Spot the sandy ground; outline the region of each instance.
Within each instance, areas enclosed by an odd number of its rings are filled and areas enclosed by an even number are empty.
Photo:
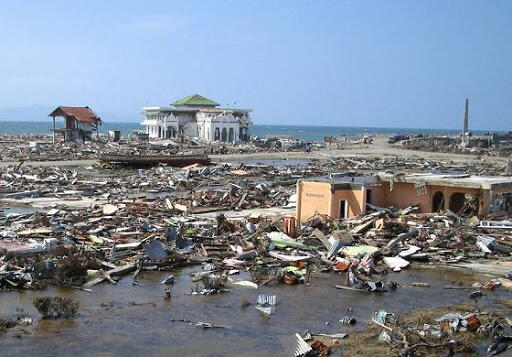
[[[306,159],[332,157],[363,157],[367,156],[372,157],[403,157],[423,159],[427,160],[432,159],[460,162],[475,161],[479,161],[482,159],[477,155],[470,155],[451,153],[446,153],[419,151],[402,149],[401,144],[387,144],[387,137],[379,136],[372,145],[353,146],[349,148],[341,150],[336,149],[330,150],[326,149],[316,150],[311,153],[299,152],[277,152],[265,153],[243,154],[217,155],[210,156],[213,160],[220,161],[255,160],[274,159]],[[491,162],[506,162],[508,159],[501,157],[490,157],[486,156],[484,159]]]
[[[476,161],[485,160],[489,162],[506,162],[508,158],[498,157],[471,155],[451,153],[444,153],[408,150],[403,149],[400,144],[387,144],[387,136],[378,136],[373,145],[355,145],[346,149],[327,149],[315,150],[311,153],[299,152],[272,152],[266,153],[262,152],[246,154],[235,154],[209,155],[213,161],[222,162],[253,160],[270,160],[293,159],[319,159],[329,157],[400,157],[415,158],[427,160],[433,159],[460,162]],[[95,164],[99,160],[69,160],[65,161],[53,161],[33,162],[27,161],[23,165],[42,166],[82,166],[86,167]],[[0,167],[4,167],[12,164],[19,163],[19,161],[5,161],[0,163]]]
[[[98,160],[62,160],[60,161],[27,161],[22,164],[25,165],[30,165],[36,167],[51,167],[56,166],[60,167],[73,166],[80,166],[85,167],[90,166],[98,162]],[[20,164],[20,161],[0,161],[0,167],[5,167],[14,164]]]

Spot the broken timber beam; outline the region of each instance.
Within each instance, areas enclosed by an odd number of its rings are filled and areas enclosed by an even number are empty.
[[[127,274],[135,270],[136,270],[136,263],[130,263],[132,264],[127,264],[113,269],[106,272],[101,276],[93,279],[81,286],[84,288],[86,288],[94,286],[107,280],[111,281],[111,277],[114,276],[119,276]]]

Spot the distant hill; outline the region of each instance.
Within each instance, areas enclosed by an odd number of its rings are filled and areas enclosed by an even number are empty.
[[[15,107],[0,109],[0,121],[47,121],[51,119],[47,116],[56,108],[52,106],[38,105],[30,105],[32,106]],[[127,114],[122,114],[97,111],[96,113],[105,121],[112,122],[139,122],[143,119],[139,113]]]

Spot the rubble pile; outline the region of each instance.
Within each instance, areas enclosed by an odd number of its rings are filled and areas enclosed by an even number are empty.
[[[13,213],[4,214],[0,245],[4,252],[2,278],[4,287],[26,287],[39,280],[58,277],[56,281],[72,283],[75,276],[83,276],[101,267],[115,269],[120,265],[130,265],[133,271],[146,256],[146,244],[160,241],[161,260],[174,265],[188,261],[197,262],[212,258],[229,260],[216,261],[217,269],[227,266],[252,266],[256,273],[262,272],[262,262],[272,261],[272,268],[265,267],[266,275],[278,276],[283,283],[292,284],[307,281],[307,269],[347,272],[347,287],[375,291],[383,291],[387,288],[383,282],[366,280],[359,275],[383,274],[387,271],[398,271],[415,262],[437,265],[458,263],[475,259],[509,261],[512,245],[510,234],[512,226],[495,227],[475,217],[463,217],[452,214],[416,214],[414,206],[401,210],[375,208],[375,212],[349,220],[336,221],[324,216],[316,216],[297,229],[285,222],[294,218],[265,218],[259,213],[229,219],[221,213],[215,216],[196,216],[201,208],[218,206],[229,208],[262,207],[273,206],[289,202],[289,193],[271,191],[263,187],[250,186],[216,194],[211,191],[192,194],[190,200],[169,198],[147,201],[123,199],[114,203],[107,195],[82,207],[72,205],[75,200],[69,199],[67,203],[53,201],[55,206],[45,212]],[[48,260],[38,261],[33,255],[45,256]]]
[[[335,274],[339,282],[332,288],[370,293],[385,293],[402,287],[387,274],[416,266],[457,266],[464,263],[481,262],[498,265],[512,261],[512,224],[507,213],[485,217],[448,213],[418,213],[415,206],[399,209],[368,206],[369,212],[351,219],[337,220],[318,214],[299,226],[295,219],[295,184],[299,178],[330,175],[356,176],[377,171],[425,171],[455,169],[449,162],[391,158],[340,158],[310,161],[303,165],[275,167],[248,163],[215,164],[208,166],[191,165],[180,169],[162,166],[147,169],[107,168],[97,165],[84,168],[35,167],[19,164],[0,169],[0,203],[4,208],[0,218],[0,290],[5,291],[20,289],[43,289],[50,285],[64,286],[91,292],[94,286],[106,282],[114,284],[123,276],[130,276],[135,286],[141,271],[165,271],[187,266],[196,267],[189,280],[197,283],[190,296],[225,294],[237,288],[258,289],[262,286],[310,284],[321,275]],[[386,314],[377,314],[376,320],[386,333],[381,339],[393,348],[416,352],[425,344],[430,348],[458,349],[443,334],[459,333],[482,314],[468,311],[420,328],[396,322],[389,328]],[[78,308],[72,301],[38,300],[35,304],[45,318],[73,316]],[[300,355],[318,351],[327,355],[334,346],[307,336],[298,335]],[[265,316],[278,314],[278,296],[260,294],[253,307]],[[477,293],[512,287],[509,275],[471,287]],[[477,166],[469,163],[458,166],[457,170],[493,174],[503,169],[498,165],[482,162]],[[164,298],[171,300],[174,275],[169,275],[162,281]],[[441,336],[441,341],[421,342],[410,334]],[[341,325],[353,325],[357,321],[352,315],[341,319]],[[248,271],[251,279],[239,279],[237,273]],[[209,328],[217,326],[201,321],[197,327]],[[430,284],[419,281],[413,287],[428,288]],[[268,213],[270,208],[285,210],[273,215]],[[328,338],[341,339],[340,334]]]
[[[316,261],[316,266],[331,267],[335,270],[371,273],[402,269],[413,261],[448,264],[474,259],[508,259],[512,243],[506,229],[494,229],[482,226],[477,217],[461,217],[449,212],[445,214],[415,214],[416,207],[397,210],[374,207],[375,212],[350,220],[334,221],[326,217],[315,217],[297,230],[283,232],[286,225],[281,221],[271,224],[260,214],[243,218],[218,220],[215,216],[196,216],[211,212],[276,207],[294,207],[294,187],[285,184],[294,184],[299,171],[313,176],[319,173],[319,162],[313,162],[304,168],[284,167],[279,169],[260,165],[222,165],[176,169],[161,166],[146,170],[107,171],[97,167],[82,169],[47,167],[11,166],[1,170],[0,191],[2,204],[14,207],[4,212],[0,246],[9,256],[53,253],[80,254],[85,260],[74,260],[65,274],[61,268],[59,275],[62,282],[73,278],[73,272],[83,273],[106,264],[104,260],[117,254],[131,258],[131,264],[138,259],[144,243],[157,239],[168,245],[168,229],[173,228],[179,231],[173,235],[200,248],[196,253],[209,256],[217,245],[216,251],[235,259],[247,247],[258,252],[250,260],[263,257],[285,261]],[[304,281],[304,269],[295,265],[279,273],[289,282]],[[26,269],[7,269],[12,280],[24,286],[27,279]],[[389,165],[386,160],[365,161],[365,165],[381,170]],[[353,159],[339,159],[339,163],[355,164]],[[490,217],[490,219],[506,219],[506,217]]]
[[[29,136],[28,138],[24,136],[0,136],[0,157],[2,161],[46,161],[50,158],[55,161],[60,160],[77,160],[94,159],[98,151],[104,149],[106,144],[105,142],[92,142],[84,143],[72,142],[52,144],[52,138],[44,136]]]
[[[313,341],[322,341],[330,347],[341,347],[344,353],[352,355],[358,355],[370,353],[382,356],[423,356],[483,354],[496,355],[510,349],[512,327],[507,312],[498,310],[494,311],[481,311],[468,304],[461,304],[456,306],[449,306],[399,315],[382,310],[375,311],[372,318],[362,331],[355,332],[347,336],[343,334],[344,339],[340,342],[332,338],[318,340],[318,336],[313,336],[309,333],[304,334],[304,338],[317,352]]]
[[[402,147],[409,150],[413,150],[448,153],[463,154],[469,154],[487,156],[497,156],[508,157],[512,151],[510,145],[500,145],[499,142],[493,142],[490,136],[485,135],[480,137],[470,137],[467,145],[461,145],[461,138],[457,136],[451,137],[453,136],[423,136],[409,139],[402,142]]]
[[[382,158],[376,157],[353,157],[349,158],[342,158],[328,159],[326,163],[327,167],[333,166],[343,170],[346,174],[357,175],[363,173],[369,173],[381,171],[391,173],[398,175],[402,173],[443,173],[452,174],[456,173],[465,174],[493,176],[503,175],[507,170],[507,163],[502,163],[492,162],[485,160],[476,161],[454,162],[450,160],[428,160],[417,157],[386,157]]]
[[[170,154],[176,154],[186,152],[198,152],[213,155],[258,153],[292,151],[305,151],[306,143],[302,141],[290,145],[284,144],[276,145],[274,140],[270,142],[255,138],[247,143],[239,143],[235,144],[219,142],[208,143],[206,144],[187,137],[177,141],[171,140],[142,141],[123,138],[115,142],[102,135],[92,141],[81,142],[76,140],[67,142],[57,141],[54,145],[52,137],[41,135],[2,135],[0,139],[0,160],[5,161],[47,161],[50,157],[52,161],[63,160],[88,160],[97,159],[103,154],[143,155]],[[322,147],[321,143],[314,143],[310,148]]]

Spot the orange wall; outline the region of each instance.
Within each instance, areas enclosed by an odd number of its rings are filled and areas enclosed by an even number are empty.
[[[297,220],[304,221],[312,217],[317,213],[328,215],[334,218],[338,219],[340,210],[340,200],[347,200],[348,204],[348,219],[358,215],[365,211],[365,207],[366,193],[364,189],[348,190],[339,190],[332,192],[331,188],[332,186],[330,182],[299,181],[297,185]]]
[[[417,196],[416,190],[413,184],[394,182],[393,191],[389,191],[389,182],[381,182],[378,187],[372,187],[373,204],[377,206],[384,207],[392,206],[398,208],[404,208],[410,205],[419,205],[421,212],[430,212],[430,197],[427,190],[427,195]]]
[[[482,191],[477,189],[439,186],[426,186],[426,194],[418,197],[414,184],[408,183],[404,183],[394,182],[393,191],[389,191],[389,182],[381,182],[378,187],[367,188],[373,190],[373,205],[384,207],[393,206],[397,208],[404,208],[410,205],[419,205],[419,212],[424,213],[432,211],[432,198],[435,193],[439,191],[443,193],[444,197],[444,207],[446,211],[449,207],[450,199],[452,194],[457,192],[464,193],[470,193],[479,197],[480,207],[479,214],[484,215],[489,213],[489,190]]]
[[[488,215],[490,206],[490,190],[480,190],[476,189],[438,186],[426,186],[426,194],[418,196],[416,189],[412,183],[395,182],[393,191],[389,192],[389,182],[370,184],[364,189],[331,191],[331,182],[299,181],[297,185],[297,218],[301,223],[318,213],[328,215],[338,220],[340,209],[340,200],[348,200],[348,219],[365,212],[367,190],[372,190],[372,204],[382,207],[392,206],[400,209],[412,205],[419,205],[419,213],[427,213],[432,211],[432,196],[439,191],[444,194],[444,210],[449,209],[451,195],[456,192],[473,194],[479,198],[479,215]]]
[[[352,218],[363,213],[366,205],[366,195],[364,189],[358,189],[356,190],[338,190],[333,193],[331,197],[331,217],[335,218],[339,218],[340,208],[340,200],[347,200],[348,204],[348,218]]]
[[[297,184],[297,219],[300,221],[304,221],[312,217],[317,213],[328,215],[330,214],[330,210],[331,184],[327,182],[299,181]]]

